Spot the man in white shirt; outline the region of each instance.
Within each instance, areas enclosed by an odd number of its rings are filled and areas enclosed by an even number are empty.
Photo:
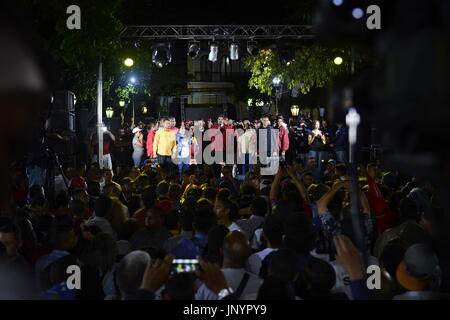
[[[229,286],[232,288],[233,292],[236,292],[240,285],[244,287],[239,298],[239,300],[255,300],[258,292],[263,280],[256,276],[246,272],[244,268],[248,257],[250,253],[250,246],[244,234],[234,230],[227,235],[224,241],[223,251],[224,257],[222,270]],[[196,300],[217,300],[219,299],[218,295],[210,290],[203,284],[202,284],[196,294]],[[249,275],[245,284],[244,276],[246,273]]]
[[[277,215],[271,215],[267,217],[263,227],[263,236],[265,239],[267,244],[267,248],[255,253],[250,256],[247,262],[247,269],[249,272],[259,276],[260,271],[262,262],[266,256],[282,247],[282,240],[284,232],[283,227],[282,221]]]

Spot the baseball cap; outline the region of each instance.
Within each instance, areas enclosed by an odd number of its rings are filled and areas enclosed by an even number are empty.
[[[330,159],[329,158],[328,163],[334,166],[336,166],[336,161],[332,159]]]
[[[137,127],[135,127],[132,131],[133,135],[134,134],[137,132],[141,131],[143,130]]]
[[[410,246],[405,253],[404,258],[397,268],[396,275],[397,280],[401,286],[410,291],[421,291],[427,288],[432,279],[432,275],[438,265],[438,258],[431,248],[431,247],[425,244],[415,244]]]

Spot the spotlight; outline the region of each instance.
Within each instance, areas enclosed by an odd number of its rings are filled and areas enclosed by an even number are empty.
[[[250,55],[254,56],[258,54],[258,49],[256,41],[251,41],[247,42],[247,51]]]
[[[133,75],[130,79],[130,81],[133,85],[136,81],[136,79]]]
[[[333,0],[333,4],[336,6],[339,6],[343,4],[343,0]]]
[[[239,60],[239,47],[237,43],[232,43],[230,46],[230,59],[233,60]]]
[[[216,62],[218,58],[218,52],[219,48],[217,42],[211,42],[210,47],[210,51],[209,55],[208,60],[212,62]]]
[[[154,46],[154,47],[152,55],[152,61],[157,67],[161,68],[169,64],[172,60],[172,56],[170,50],[170,45],[168,44],[158,44]]]
[[[189,43],[188,48],[188,55],[192,58],[194,58],[199,54],[200,50],[200,46],[199,42],[195,41],[193,41]]]
[[[277,88],[280,84],[281,82],[281,80],[277,75],[275,78],[274,76],[273,83]]]

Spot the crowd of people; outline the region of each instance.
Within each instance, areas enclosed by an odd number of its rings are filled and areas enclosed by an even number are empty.
[[[55,170],[54,192],[57,196],[54,203],[49,203],[43,185],[31,184],[22,168],[15,168],[13,200],[17,209],[13,215],[1,217],[0,224],[0,299],[51,299],[67,300],[90,299],[210,300],[293,300],[440,299],[446,297],[448,280],[441,264],[441,253],[436,245],[433,222],[444,214],[431,184],[383,167],[382,163],[359,164],[358,178],[359,226],[354,226],[350,203],[350,177],[348,171],[348,140],[346,127],[339,122],[333,130],[325,120],[310,122],[303,120],[277,118],[273,125],[268,115],[255,122],[246,121],[236,122],[220,116],[215,123],[208,121],[183,122],[178,129],[174,118],[164,118],[156,123],[121,130],[115,135],[106,130],[103,165],[95,159],[88,168],[64,168],[69,185],[65,185],[61,172]],[[220,131],[243,129],[231,138],[236,140],[236,152],[244,155],[244,164],[229,165],[225,161],[212,164],[197,164],[194,156],[204,148],[194,136],[196,126],[201,132],[212,129]],[[278,129],[278,148],[269,148],[270,155],[281,159],[275,175],[262,175],[262,163],[249,161],[260,156],[257,131]],[[368,286],[366,269],[369,265],[379,267],[381,287],[372,290]],[[78,266],[81,271],[80,287],[71,288],[69,266]],[[211,139],[212,151],[223,156],[227,141],[225,135],[223,141]],[[183,273],[183,259],[193,263]],[[358,242],[357,229],[363,233],[362,241]],[[172,160],[175,153],[180,160],[176,166]]]
[[[343,163],[347,163],[348,148],[348,135],[347,128],[341,123],[337,123],[335,127],[331,128],[326,120],[316,121],[302,118],[290,118],[287,124],[280,114],[272,123],[270,115],[263,115],[260,120],[251,121],[247,120],[235,121],[219,115],[215,124],[212,119],[181,122],[178,129],[175,117],[162,118],[147,124],[143,122],[130,125],[125,125],[114,134],[106,129],[103,138],[103,167],[115,170],[118,167],[140,166],[149,161],[160,164],[169,165],[176,161],[180,175],[191,164],[197,164],[197,154],[209,144],[214,156],[218,156],[219,162],[236,163],[238,172],[243,175],[252,170],[251,164],[258,163],[259,149],[258,133],[262,128],[270,134],[270,129],[277,129],[279,137],[277,150],[273,150],[282,160],[292,165],[293,160],[299,158],[305,166],[310,157],[314,157],[319,164],[324,168],[328,159],[332,158]],[[97,155],[97,143],[96,132],[92,132],[87,141],[90,146],[91,162],[98,162]],[[236,156],[232,159],[227,159],[226,154],[228,145]],[[242,162],[238,162],[237,155],[242,158]],[[202,134],[199,139],[195,132]],[[271,154],[269,149],[268,157],[276,154]],[[218,135],[222,135],[220,139],[216,139]]]

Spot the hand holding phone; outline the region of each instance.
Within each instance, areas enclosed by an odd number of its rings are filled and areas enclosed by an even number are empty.
[[[180,273],[194,273],[198,270],[199,266],[199,261],[196,259],[174,259],[172,262],[172,266],[171,273],[172,275]]]

